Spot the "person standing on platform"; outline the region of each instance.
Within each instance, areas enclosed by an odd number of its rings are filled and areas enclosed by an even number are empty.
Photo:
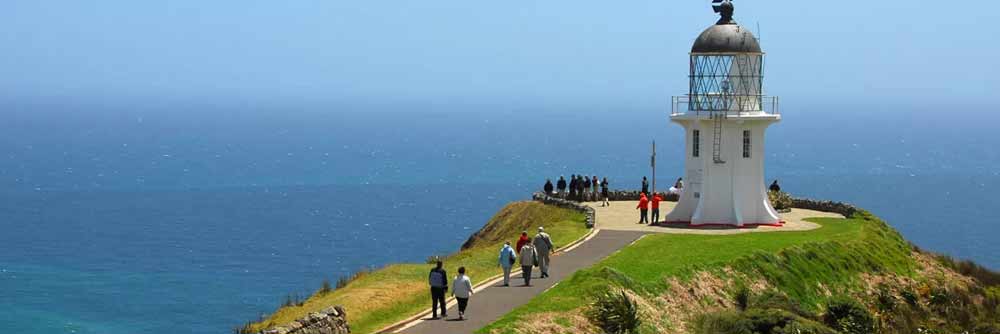
[[[576,186],[578,180],[575,174],[572,174],[571,177],[569,184],[569,194],[568,199],[571,200],[575,200],[576,192],[577,187]],[[518,247],[518,251],[520,250]]]
[[[436,267],[429,272],[429,283],[431,290],[433,319],[438,319],[437,313],[438,305],[440,305],[441,316],[447,318],[447,307],[445,301],[445,296],[448,289],[448,280],[446,271],[444,270],[442,261],[436,261]]]
[[[600,196],[598,191],[597,193],[597,187],[601,185],[601,182],[597,180],[597,175],[594,175],[594,178],[591,183],[590,182],[591,186],[590,192],[595,195],[594,196],[594,202],[601,201]]]
[[[550,236],[544,232],[544,227],[538,227],[538,234],[534,237],[533,242],[538,258],[538,264],[540,271],[540,278],[545,278],[549,277],[548,271],[550,262],[550,253],[554,248]]]
[[[644,195],[648,194],[649,188],[649,182],[648,182],[646,177],[644,176],[642,180],[641,189],[641,193]]]
[[[769,185],[769,190],[773,192],[779,192],[781,191],[781,187],[778,185],[778,181],[776,178],[770,186]]]
[[[658,193],[654,193],[651,201],[652,217],[652,224],[657,224],[659,221],[659,207],[660,203],[663,199],[662,198]]]
[[[547,179],[545,185],[544,184],[543,189],[544,191],[546,196],[550,196],[553,194],[553,190],[554,188],[552,183],[550,179]]]
[[[565,191],[567,186],[567,182],[562,174],[557,182],[557,188],[559,193],[559,197],[564,198],[566,197]]]
[[[577,201],[582,201],[582,196],[584,188],[583,176],[578,176],[579,179],[576,185],[577,187]]]
[[[602,179],[601,186],[601,197],[603,198],[603,202],[602,207],[604,206],[608,206],[610,205],[609,200],[609,188],[608,190],[609,183],[606,177]]]
[[[520,249],[519,255],[520,259],[520,263],[522,268],[522,274],[524,281],[524,286],[531,286],[530,283],[532,271],[532,268],[538,264],[537,253],[531,242],[527,242]]]
[[[506,242],[500,251],[498,263],[501,267],[503,271],[503,286],[509,286],[510,275],[512,268],[516,261],[516,253],[515,249],[511,247],[510,242]]]
[[[583,179],[583,193],[584,195],[581,201],[589,201],[591,193],[590,191],[591,187],[591,180],[589,176],[584,176]]]
[[[638,224],[648,223],[648,200],[645,193],[641,193],[640,196],[639,202],[636,208],[640,210],[640,219]]]
[[[458,304],[459,320],[465,320],[465,312],[470,298],[474,293],[471,281],[468,276],[465,275],[466,271],[465,267],[460,267],[458,270],[458,275],[453,282],[452,295],[455,297]]]

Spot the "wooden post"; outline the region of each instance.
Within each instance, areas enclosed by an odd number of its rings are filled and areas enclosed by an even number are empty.
[[[656,193],[655,188],[656,190],[656,167],[655,162],[656,164],[655,156],[656,158],[655,140],[653,140],[652,145],[651,163],[652,175],[652,187],[650,195],[649,193],[650,199]]]

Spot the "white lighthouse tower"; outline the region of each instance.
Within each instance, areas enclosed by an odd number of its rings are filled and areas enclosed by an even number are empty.
[[[746,226],[755,225],[781,225],[780,218],[769,202],[763,179],[764,163],[764,134],[768,126],[781,120],[778,110],[778,98],[763,95],[763,66],[764,55],[756,38],[750,31],[739,25],[732,18],[734,7],[729,0],[717,1],[716,11],[722,16],[718,22],[701,33],[693,45],[690,55],[689,91],[687,95],[674,97],[670,119],[684,128],[686,140],[685,161],[685,185],[677,205],[666,217],[667,222],[700,225]]]

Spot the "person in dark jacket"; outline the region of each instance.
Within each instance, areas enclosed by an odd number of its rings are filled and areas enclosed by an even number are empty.
[[[575,174],[572,174],[571,177],[569,185],[569,195],[568,199],[572,200],[575,199],[577,186],[576,188],[576,185],[578,181],[578,180]],[[518,248],[518,251],[520,251],[520,248]]]
[[[583,179],[584,179],[583,184],[583,192],[585,195],[584,201],[590,200],[589,199],[590,195],[591,195],[590,190],[592,186],[590,177],[588,176],[584,176]]]
[[[603,202],[602,206],[609,206],[609,190],[608,192],[609,183],[606,177],[602,179],[601,186],[601,197],[603,198]]]
[[[579,202],[582,198],[582,196],[584,191],[584,187],[583,176],[578,176],[579,179],[576,185],[577,187],[577,199]]]
[[[649,182],[648,182],[646,177],[644,176],[642,180],[641,189],[641,193],[644,194],[648,194],[649,188]]]
[[[428,280],[431,290],[433,319],[438,319],[437,313],[438,306],[439,304],[442,317],[447,317],[445,297],[448,288],[448,277],[446,271],[444,270],[442,261],[436,261],[436,267],[430,271]]]
[[[565,178],[561,175],[558,181],[557,182],[557,187],[559,194],[560,197],[565,197],[565,192],[567,185]]]
[[[779,192],[781,191],[781,187],[778,184],[778,180],[775,179],[771,185],[769,186],[769,190],[773,192]]]
[[[553,192],[554,187],[550,179],[547,179],[545,184],[543,188],[544,191],[547,196],[551,196]]]

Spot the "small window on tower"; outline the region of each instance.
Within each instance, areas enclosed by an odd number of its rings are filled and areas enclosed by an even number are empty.
[[[750,154],[751,150],[751,134],[750,130],[744,130],[743,133],[743,158],[750,158],[751,156]]]
[[[693,130],[692,133],[692,156],[695,157],[699,157],[700,153],[700,131],[698,130]]]

